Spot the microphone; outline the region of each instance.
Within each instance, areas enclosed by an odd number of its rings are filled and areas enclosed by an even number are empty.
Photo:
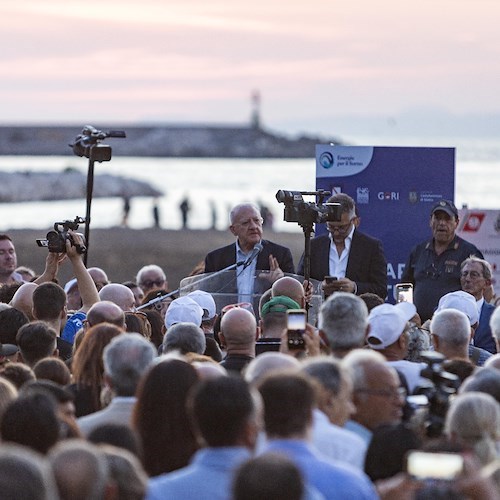
[[[247,258],[242,264],[244,269],[250,265],[257,257],[260,253],[262,251],[263,247],[262,243],[258,242],[260,243],[255,244],[255,245],[251,253]]]

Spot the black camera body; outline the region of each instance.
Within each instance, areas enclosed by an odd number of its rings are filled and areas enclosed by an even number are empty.
[[[66,253],[66,241],[70,241],[73,246],[74,244],[71,236],[68,232],[70,229],[74,231],[78,230],[79,224],[84,224],[86,221],[82,218],[77,216],[73,221],[69,220],[54,223],[54,229],[48,232],[45,240],[41,239],[36,240],[39,247],[47,247],[49,252],[56,253]],[[78,253],[82,254],[86,251],[86,247],[82,245],[77,245],[77,249]]]
[[[341,205],[338,203],[323,203],[324,198],[332,193],[328,191],[320,190],[315,192],[279,190],[276,194],[277,201],[285,204],[284,213],[284,220],[287,222],[296,222],[303,227],[312,227],[314,223],[335,222],[341,221]],[[312,195],[318,197],[318,203],[304,201],[303,195]]]
[[[421,372],[421,376],[427,379],[427,384],[419,386],[415,391],[415,394],[426,396],[428,402],[427,409],[426,432],[429,437],[437,437],[441,435],[449,405],[450,399],[457,391],[460,384],[459,378],[454,374],[445,371],[442,365],[445,360],[443,355],[434,351],[425,351],[421,353],[422,360],[428,365]]]
[[[97,162],[101,162],[110,161],[112,156],[112,149],[109,145],[101,144],[102,140],[108,137],[113,138],[125,138],[126,136],[125,131],[113,131],[103,132],[87,124],[83,129],[81,134],[77,136],[74,143],[69,145],[72,148],[75,155],[88,158],[92,161]]]

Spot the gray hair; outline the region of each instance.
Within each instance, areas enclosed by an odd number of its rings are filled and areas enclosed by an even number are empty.
[[[368,310],[364,301],[353,294],[341,292],[337,292],[329,297],[323,304],[320,310],[319,321],[319,328],[326,334],[330,346],[334,351],[335,349],[346,350],[364,346],[366,331],[368,324]]]
[[[136,282],[139,286],[141,283],[142,277],[145,273],[153,271],[157,273],[161,276],[163,280],[166,280],[166,276],[164,271],[163,270],[160,266],[154,264],[150,264],[150,265],[143,266],[138,272],[136,276]]]
[[[327,201],[327,203],[340,203],[341,213],[349,213],[349,218],[353,218],[356,214],[356,206],[354,200],[348,195],[344,193],[337,193],[330,197]]]
[[[434,314],[430,326],[431,334],[435,335],[446,345],[453,347],[462,347],[469,343],[471,332],[470,322],[466,314],[460,311],[453,309],[444,309]]]
[[[152,363],[156,355],[155,349],[152,343],[137,333],[126,333],[113,338],[109,344],[104,349],[103,356],[104,367],[106,375],[110,378],[113,385],[113,389],[117,395],[124,396],[133,396],[140,378],[145,371]]]
[[[484,465],[496,459],[496,443],[500,436],[500,406],[493,397],[488,394],[477,392],[471,392],[458,395],[452,402],[446,416],[445,425],[445,432],[448,436],[456,435],[461,442],[472,447],[482,463]]]
[[[202,329],[194,324],[185,322],[181,322],[173,325],[168,329],[163,340],[163,352],[168,352],[173,350],[177,350],[184,354],[191,352],[201,354],[205,353],[206,345],[206,338]]]
[[[300,362],[294,357],[280,352],[268,351],[260,354],[251,361],[244,370],[244,378],[248,383],[256,385],[259,382],[266,376],[271,373],[285,371],[289,372],[294,370],[298,371],[301,366]]]
[[[422,362],[421,353],[430,349],[431,343],[429,332],[422,328],[417,327],[416,325],[412,325],[408,332],[409,332],[408,351],[407,355],[405,358],[406,360],[414,362]]]
[[[500,342],[500,306],[499,305],[494,311],[490,319],[490,321],[489,325],[492,333],[495,338]]]
[[[322,356],[324,357],[315,358],[305,362],[303,367],[303,371],[315,379],[329,392],[336,396],[340,391],[343,377],[346,375],[343,373],[342,366],[340,361],[331,357]]]
[[[492,276],[492,268],[490,264],[490,263],[485,260],[473,255],[471,255],[471,256],[464,260],[461,265],[460,269],[463,270],[464,267],[468,264],[472,263],[476,263],[481,264],[483,277],[488,280],[491,280]]]
[[[251,208],[256,210],[260,217],[260,210],[256,204],[248,202],[246,203],[239,204],[232,208],[229,215],[230,225],[234,224],[234,223],[239,211],[245,208]]]
[[[364,349],[356,349],[347,354],[345,358],[342,361],[342,365],[346,367],[352,379],[353,385],[353,390],[362,389],[368,385],[368,373],[371,367],[375,365],[386,365],[386,358],[380,353],[375,351]]]

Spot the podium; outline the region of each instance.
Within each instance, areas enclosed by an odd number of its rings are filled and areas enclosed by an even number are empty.
[[[232,270],[201,274],[184,278],[180,283],[180,295],[182,296],[196,290],[206,291],[212,295],[215,301],[217,313],[220,314],[221,309],[227,305],[244,302],[249,303],[252,305],[256,318],[259,319],[259,301],[262,295],[271,288],[270,271],[264,270],[256,270],[254,281],[253,294],[238,294],[237,289],[236,273],[233,269]],[[323,300],[321,285],[320,281],[310,279],[313,286],[313,293],[308,314],[308,323],[316,325],[321,304]],[[303,283],[304,277],[299,275],[288,273],[284,275],[292,277]]]

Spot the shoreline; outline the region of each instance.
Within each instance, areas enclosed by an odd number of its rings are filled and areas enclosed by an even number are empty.
[[[136,273],[143,265],[156,264],[165,270],[171,291],[177,289],[180,280],[189,275],[195,267],[202,263],[206,254],[215,249],[233,242],[234,238],[229,231],[207,230],[194,230],[134,229],[114,227],[106,229],[100,228],[90,230],[89,241],[88,267],[101,267],[107,272],[110,281],[119,283],[129,280],[135,280]],[[33,268],[37,274],[42,274],[45,265],[46,249],[38,247],[35,240],[45,237],[45,232],[33,229],[15,229],[7,232],[12,239],[16,248],[18,266],[23,265]],[[304,247],[304,239],[303,234],[270,231],[265,229],[264,238],[290,248],[296,268]],[[69,263],[65,262],[61,265],[58,276],[59,282],[62,286],[73,276]]]

